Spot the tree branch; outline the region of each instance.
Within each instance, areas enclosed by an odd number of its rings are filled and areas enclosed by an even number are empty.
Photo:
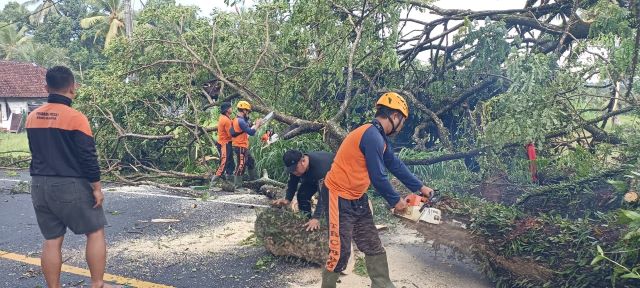
[[[269,47],[270,42],[269,25],[269,13],[267,12],[265,16],[265,38],[262,51],[258,58],[253,67],[247,76],[244,82],[244,84],[248,83],[252,76],[256,70],[256,69],[261,62]]]
[[[352,88],[353,72],[354,69],[353,64],[354,56],[360,42],[363,28],[361,24],[353,27],[356,34],[356,36],[352,44],[347,63],[347,81],[345,91],[345,99],[336,115],[329,120],[333,122],[337,122],[345,114],[348,107],[351,101],[352,96],[351,92]],[[349,15],[350,22],[355,25],[354,21],[351,19],[351,15]],[[359,90],[355,93],[358,94]]]
[[[415,160],[417,159],[407,160],[402,161],[407,165],[429,165],[447,161],[456,160],[465,158],[470,157],[474,157],[482,154],[485,152],[490,150],[490,147],[485,147],[483,148],[478,148],[470,150],[465,152],[461,152],[443,155],[431,158],[423,159]]]
[[[460,105],[470,97],[476,94],[480,90],[482,90],[490,86],[496,82],[495,76],[490,78],[486,79],[481,82],[480,83],[461,92],[459,96],[454,101],[438,110],[435,114],[439,116],[443,114]]]
[[[418,109],[428,115],[435,124],[438,130],[439,138],[443,146],[448,150],[453,151],[453,146],[450,140],[450,135],[448,129],[444,125],[441,119],[433,111],[429,109],[421,102],[416,98],[414,94],[409,91],[392,89],[383,89],[378,92],[394,91],[401,94],[408,98],[409,102],[413,103],[416,107]]]
[[[636,33],[635,38],[635,43],[633,53],[633,58],[631,68],[629,75],[627,90],[625,94],[625,99],[629,99],[629,98],[633,89],[634,80],[637,68],[640,46],[640,12],[638,8],[638,3],[634,0],[632,0],[631,3],[635,18]]]

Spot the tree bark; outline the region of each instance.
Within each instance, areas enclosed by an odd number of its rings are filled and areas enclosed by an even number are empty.
[[[307,221],[306,217],[299,213],[295,213],[281,209],[270,208],[272,209],[266,209],[258,213],[254,230],[257,237],[264,245],[268,251],[277,256],[284,256],[295,257],[316,264],[321,265],[326,261],[328,254],[328,230],[326,225],[321,225],[319,230],[312,232],[305,231],[304,225]]]
[[[123,0],[125,24],[125,33],[128,39],[132,39],[131,38],[133,32],[132,13],[131,4],[131,0]]]

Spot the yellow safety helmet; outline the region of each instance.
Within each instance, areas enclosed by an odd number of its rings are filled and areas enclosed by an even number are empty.
[[[237,104],[237,109],[242,109],[250,111],[252,110],[251,106],[249,102],[242,100],[244,101],[239,101]]]
[[[406,100],[402,96],[397,93],[393,92],[387,92],[380,97],[376,103],[376,107],[381,106],[388,107],[388,108],[400,111],[404,115],[405,119],[409,117],[409,111],[408,106]]]

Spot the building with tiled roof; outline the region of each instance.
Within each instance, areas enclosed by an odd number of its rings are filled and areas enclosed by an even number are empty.
[[[18,131],[22,125],[26,114],[46,102],[48,94],[45,88],[45,82],[46,69],[35,64],[11,61],[0,61],[0,130]]]

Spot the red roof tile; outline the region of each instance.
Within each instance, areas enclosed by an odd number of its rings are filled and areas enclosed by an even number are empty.
[[[46,80],[45,81],[46,69],[35,64],[10,61],[0,61],[0,97],[25,97],[34,98],[47,97],[48,94],[45,88]]]

